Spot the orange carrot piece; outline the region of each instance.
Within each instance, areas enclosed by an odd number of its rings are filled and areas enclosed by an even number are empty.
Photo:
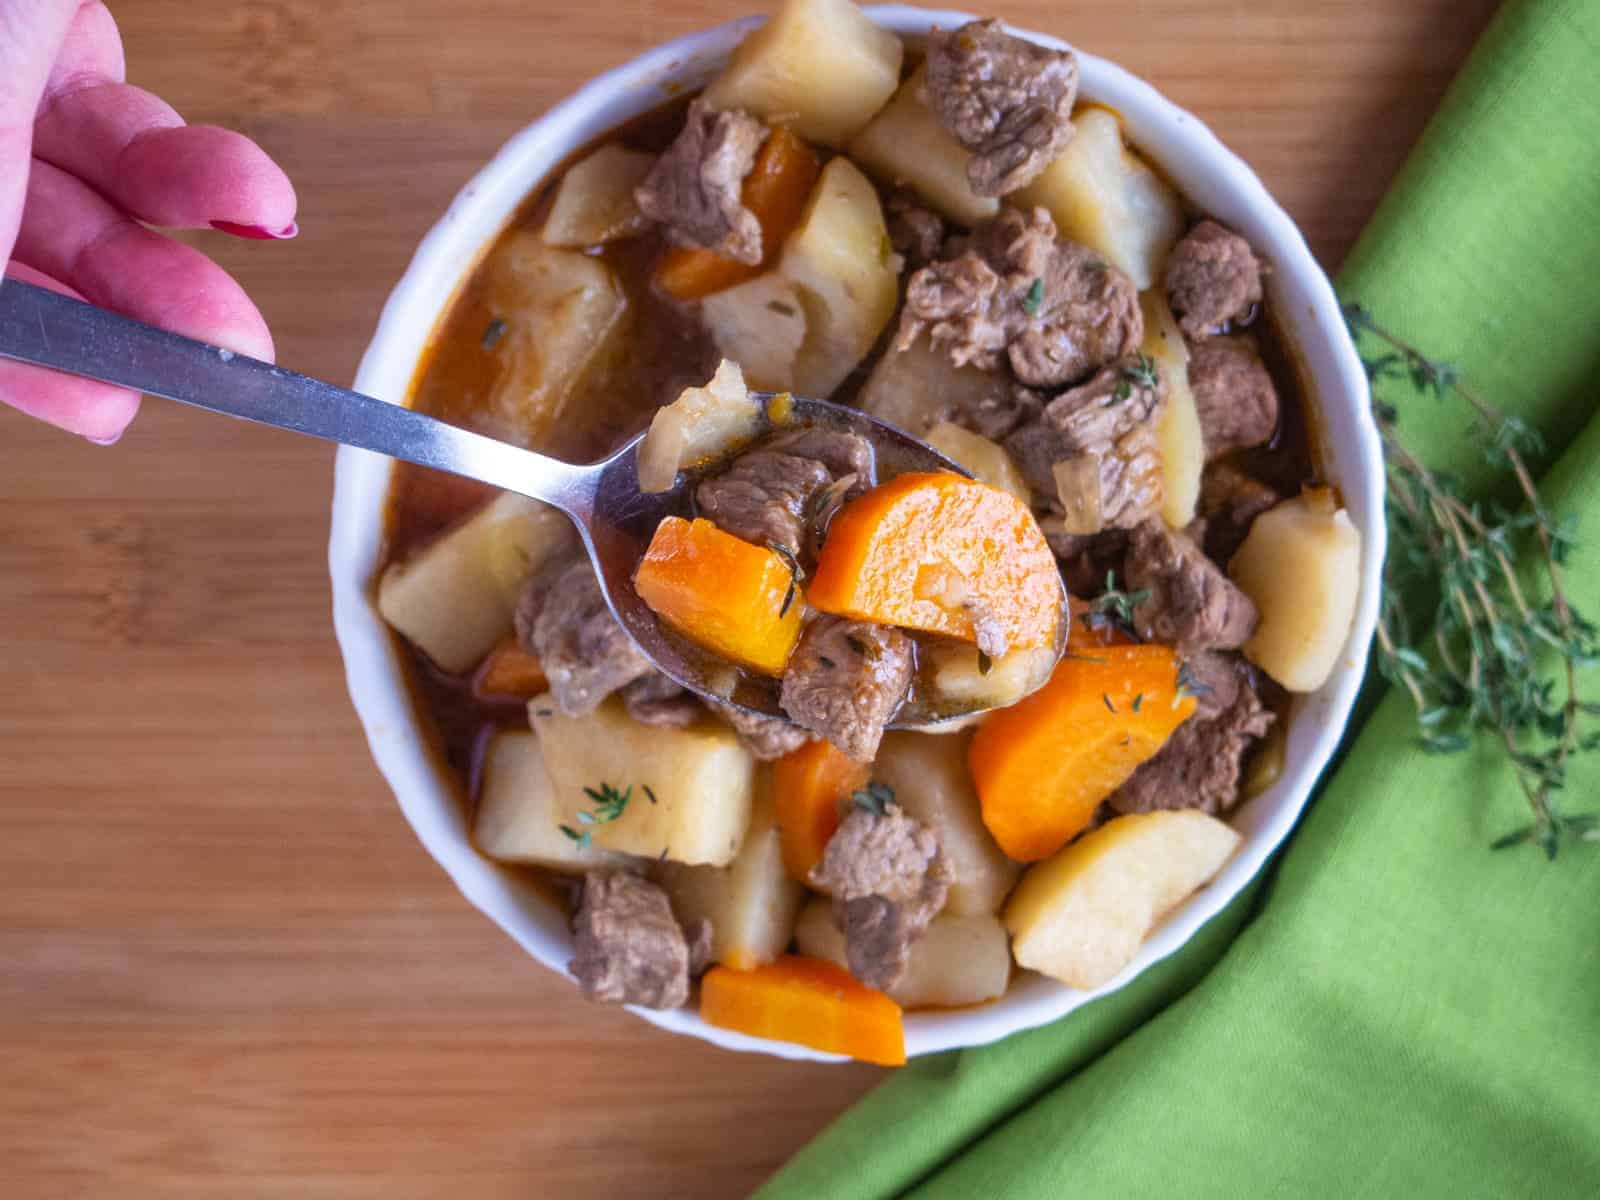
[[[1027,862],[1047,858],[1088,825],[1098,805],[1159,750],[1176,728],[1196,710],[1195,697],[1178,692],[1178,658],[1172,649],[1157,645],[1121,645],[1081,650],[1062,659],[1046,686],[1010,708],[993,713],[979,728],[968,750],[968,767],[980,799],[982,819],[1002,850],[1012,859]]]
[[[800,633],[805,600],[789,564],[779,554],[728,534],[707,520],[669,517],[662,521],[635,573],[634,586],[642,601],[670,626],[711,651],[760,673],[781,675]]]
[[[1054,645],[1062,586],[1056,562],[1029,508],[1011,493],[950,473],[903,473],[845,505],[833,519],[807,598],[820,611],[975,641],[974,612],[985,610],[998,620],[1012,649]]]
[[[786,870],[796,881],[805,882],[812,867],[821,860],[825,847],[841,821],[840,803],[867,783],[870,764],[858,763],[828,742],[815,739],[775,761],[771,768],[780,847]]]
[[[756,217],[762,229],[762,264],[748,265],[701,248],[675,247],[668,250],[656,268],[655,282],[665,292],[681,300],[695,300],[753,278],[775,260],[785,240],[799,222],[822,167],[816,155],[804,141],[787,129],[777,128],[769,135],[741,189],[741,201]]]
[[[515,699],[528,700],[548,689],[548,681],[539,658],[521,647],[515,635],[508,635],[491,652],[475,674],[472,687],[474,695],[483,700]]]
[[[887,996],[858,982],[843,968],[829,962],[787,954],[771,964],[744,971],[717,965],[702,978],[700,1016],[713,1025],[758,1037],[791,1042],[889,1067],[905,1063],[902,1009]]]

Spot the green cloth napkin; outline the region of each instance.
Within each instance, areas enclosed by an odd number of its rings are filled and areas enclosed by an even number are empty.
[[[1491,854],[1488,842],[1526,820],[1516,782],[1492,750],[1436,758],[1417,750],[1412,709],[1394,693],[1376,705],[1267,883],[1258,883],[1174,956],[1120,991],[1056,1023],[988,1047],[922,1059],[896,1073],[798,1155],[761,1190],[761,1198],[1135,1196],[1600,1196],[1600,845],[1571,845],[1553,865],[1528,846]],[[1600,1],[1519,0],[1498,15],[1344,269],[1339,288],[1431,354],[1453,358],[1493,401],[1543,430],[1551,448],[1541,486],[1548,503],[1580,515],[1580,549],[1568,567],[1572,595],[1593,614],[1600,604]],[[1481,495],[1499,489],[1458,406],[1388,388],[1410,442]],[[1568,810],[1600,809],[1600,754],[1572,769]]]

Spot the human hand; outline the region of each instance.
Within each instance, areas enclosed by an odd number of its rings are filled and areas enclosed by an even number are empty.
[[[160,98],[125,83],[123,49],[113,16],[100,0],[0,0],[0,263],[8,276],[65,292],[158,326],[270,361],[273,345],[263,319],[238,284],[201,253],[145,227],[214,228],[245,238],[294,237],[296,198],[287,176],[250,139],[217,127],[189,126]],[[99,443],[119,438],[138,409],[137,393],[0,360],[0,401]]]

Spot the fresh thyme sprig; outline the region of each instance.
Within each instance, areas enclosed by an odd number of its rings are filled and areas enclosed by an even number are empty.
[[[852,793],[851,800],[854,805],[879,817],[886,816],[888,805],[895,802],[895,792],[889,785],[872,780],[863,788]]]
[[[1415,705],[1423,747],[1434,753],[1461,752],[1481,730],[1503,744],[1532,814],[1531,822],[1494,841],[1495,850],[1531,842],[1553,860],[1564,839],[1600,841],[1600,813],[1565,814],[1558,804],[1572,756],[1600,748],[1600,732],[1580,728],[1583,718],[1600,715],[1600,705],[1579,695],[1577,668],[1600,660],[1597,628],[1575,608],[1564,586],[1563,567],[1574,544],[1571,521],[1559,519],[1543,504],[1524,456],[1544,449],[1537,430],[1494,407],[1464,380],[1454,364],[1435,360],[1383,327],[1361,305],[1349,304],[1344,315],[1358,344],[1370,337],[1381,349],[1362,363],[1374,388],[1388,380],[1406,380],[1423,395],[1464,400],[1477,418],[1489,464],[1512,473],[1524,503],[1518,512],[1466,500],[1453,477],[1429,469],[1402,443],[1396,406],[1375,397],[1372,405],[1385,449],[1391,548],[1387,563],[1378,632],[1378,667],[1384,678],[1406,690]],[[1525,554],[1536,561],[1550,599],[1539,600],[1516,565]],[[1437,592],[1435,610],[1419,614],[1407,607],[1407,589]],[[1538,673],[1536,655],[1548,649],[1561,659],[1557,679]],[[1431,624],[1431,642],[1418,644],[1417,631]]]
[[[1115,570],[1108,570],[1103,592],[1091,602],[1088,611],[1082,613],[1080,618],[1086,630],[1095,631],[1114,629],[1134,637],[1138,637],[1134,624],[1134,609],[1150,597],[1151,592],[1148,588],[1128,592],[1118,589]]]
[[[1113,390],[1114,399],[1120,402],[1130,399],[1134,385],[1147,390],[1154,390],[1160,387],[1160,378],[1154,360],[1140,352],[1134,361],[1121,369],[1120,376]]]
[[[579,849],[588,849],[592,842],[592,827],[617,820],[624,814],[631,799],[633,789],[631,785],[620,792],[607,783],[602,783],[598,790],[586,787],[583,792],[595,803],[592,809],[579,811],[576,816],[578,822],[587,828],[580,830],[564,824],[559,827],[561,832],[576,844]],[[652,803],[656,803],[654,795],[647,786],[646,791]]]
[[[796,597],[799,585],[805,578],[805,572],[795,555],[787,546],[776,542],[767,542],[768,548],[781,559],[789,570],[789,582],[778,614],[780,618],[785,617]]]

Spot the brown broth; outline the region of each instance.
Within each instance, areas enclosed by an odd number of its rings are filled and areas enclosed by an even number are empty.
[[[592,251],[616,272],[634,309],[625,352],[587,377],[567,403],[557,428],[535,448],[578,461],[595,459],[645,426],[651,413],[689,384],[703,382],[715,367],[715,356],[692,311],[660,296],[650,286],[650,273],[665,243],[655,231]],[[608,141],[654,153],[666,148],[680,127],[688,97],[680,97],[574,152],[525,203],[475,266],[435,328],[412,381],[409,402],[416,409],[464,426],[484,425],[483,408],[499,370],[498,360],[482,343],[493,314],[487,305],[483,264],[511,234],[541,227],[565,168]],[[453,782],[460,804],[469,806],[485,743],[494,730],[526,726],[525,707],[520,703],[486,702],[474,693],[470,677],[447,675],[395,634],[407,662],[413,702]],[[1269,444],[1233,456],[1239,466],[1286,495],[1319,478],[1315,413],[1307,398],[1303,365],[1267,309],[1250,327],[1281,396],[1281,428]],[[386,510],[384,564],[399,561],[483,504],[494,491],[487,486],[407,464],[395,464]],[[835,392],[832,399],[850,404],[892,338],[893,322],[872,351]]]

